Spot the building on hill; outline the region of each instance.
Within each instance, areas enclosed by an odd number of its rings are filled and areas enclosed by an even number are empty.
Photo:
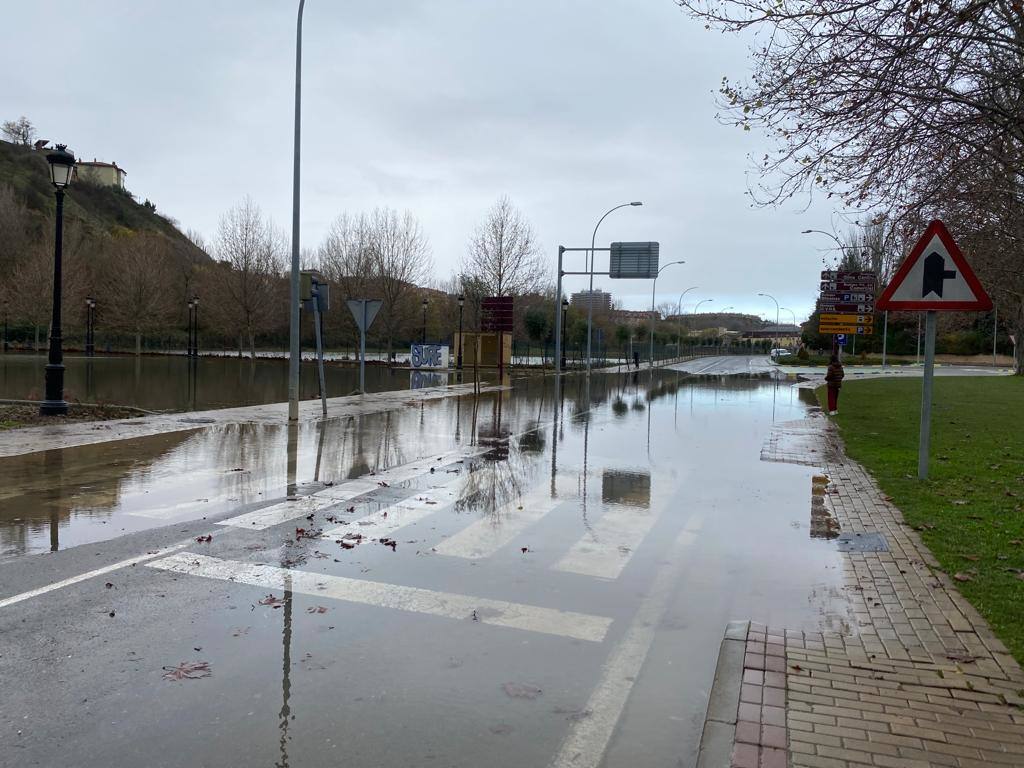
[[[572,293],[570,299],[571,305],[575,308],[586,310],[592,305],[595,312],[609,312],[612,307],[612,297],[610,293],[595,288],[593,291],[585,290]]]
[[[94,159],[93,161],[78,161],[75,168],[76,179],[102,186],[107,186],[125,189],[125,182],[126,172],[115,163],[105,163]]]
[[[610,312],[611,319],[616,322],[630,324],[644,322],[650,322],[652,318],[656,320],[660,320],[660,313],[647,310],[631,310],[617,309]]]

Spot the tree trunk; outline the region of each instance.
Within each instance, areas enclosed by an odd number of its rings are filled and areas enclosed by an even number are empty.
[[[141,332],[137,331],[135,334],[135,355],[140,357],[141,353]]]
[[[1018,311],[1018,316],[1015,330],[1015,334],[1016,343],[1013,348],[1013,352],[1015,361],[1014,370],[1015,375],[1020,376],[1024,376],[1024,304],[1022,304]]]
[[[248,328],[248,333],[250,356],[252,360],[256,359],[255,351],[254,332],[252,328]]]

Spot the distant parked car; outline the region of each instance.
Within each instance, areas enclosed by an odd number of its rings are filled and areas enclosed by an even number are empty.
[[[771,357],[783,357],[790,356],[793,354],[788,350],[783,348],[771,349]]]

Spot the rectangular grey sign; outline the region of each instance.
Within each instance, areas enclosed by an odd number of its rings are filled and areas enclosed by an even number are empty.
[[[660,246],[658,242],[612,242],[610,249],[610,267],[609,276],[613,279],[652,279],[657,276],[659,265],[659,256]]]

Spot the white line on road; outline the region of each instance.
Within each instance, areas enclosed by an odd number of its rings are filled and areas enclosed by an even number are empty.
[[[670,556],[672,562],[658,573],[649,593],[640,606],[626,634],[610,656],[603,668],[601,678],[586,705],[589,716],[576,722],[551,764],[551,768],[596,768],[600,765],[612,736],[653,642],[656,631],[665,613],[686,561],[684,552],[695,540],[702,521],[695,515],[689,521],[674,543]]]
[[[605,617],[509,602],[317,573],[285,569],[275,566],[220,559],[184,552],[147,564],[152,568],[272,589],[288,589],[303,594],[360,604],[467,621],[476,620],[481,623],[594,642],[603,641],[612,620]]]
[[[435,548],[438,554],[469,559],[478,559],[490,556],[509,543],[517,536],[541,519],[554,508],[563,503],[566,499],[550,498],[550,491],[542,491],[509,503],[498,509],[494,515],[479,519]]]
[[[360,518],[352,520],[349,524],[329,529],[322,534],[322,538],[331,539],[351,533],[356,533],[368,538],[375,538],[388,535],[399,529],[412,524],[437,512],[448,509],[459,500],[453,488],[465,479],[460,476],[443,484]]]
[[[432,457],[426,457],[387,469],[376,474],[343,483],[295,501],[285,501],[248,513],[230,518],[216,523],[222,526],[230,526],[255,530],[261,530],[306,516],[376,490],[382,482],[392,485],[407,481],[428,473],[431,467],[439,467],[462,458],[477,455],[483,451],[468,451],[461,449],[446,452]]]
[[[190,540],[155,551],[128,559],[35,589],[6,598],[0,600],[0,608],[4,608],[22,601],[105,574],[163,556],[186,547],[192,541]]]
[[[677,480],[662,474],[654,478],[653,488],[646,508],[619,504],[609,504],[597,520],[553,567],[554,570],[607,579],[618,578],[669,502],[678,485]]]

